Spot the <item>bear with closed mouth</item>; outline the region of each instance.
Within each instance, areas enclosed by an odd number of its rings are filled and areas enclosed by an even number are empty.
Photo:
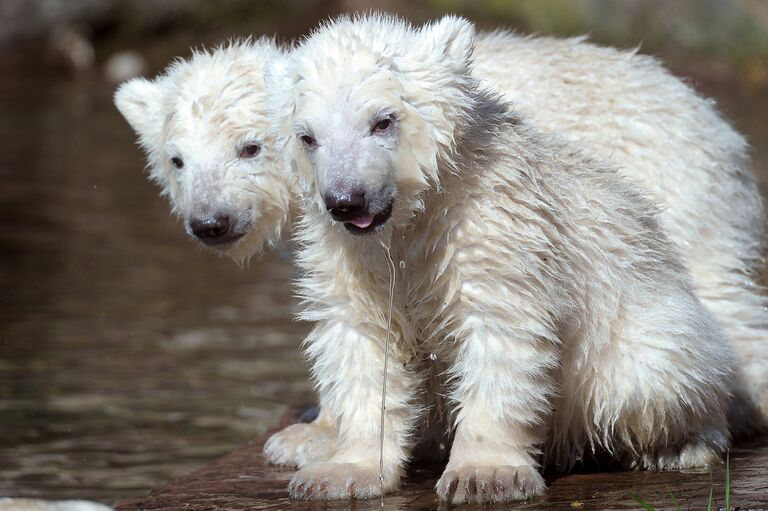
[[[188,234],[205,245],[229,256],[241,263],[268,248],[280,245],[295,216],[294,185],[284,170],[284,164],[268,114],[263,64],[282,53],[282,49],[270,38],[234,42],[211,51],[198,51],[188,60],[174,61],[164,74],[154,80],[136,78],[121,85],[114,96],[117,107],[139,136],[140,144],[147,154],[150,179],[160,186],[162,195],[168,196],[172,210],[181,219]]]

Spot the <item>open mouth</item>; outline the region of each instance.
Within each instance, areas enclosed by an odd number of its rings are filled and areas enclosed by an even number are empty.
[[[394,199],[386,207],[384,210],[374,215],[367,214],[345,221],[344,224],[345,228],[351,233],[357,235],[363,235],[371,233],[378,227],[384,224],[391,216],[393,209]]]

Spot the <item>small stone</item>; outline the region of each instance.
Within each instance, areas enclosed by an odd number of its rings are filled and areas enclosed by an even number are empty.
[[[11,498],[0,498],[0,511],[113,511],[112,508],[102,504],[81,500],[47,501],[35,499]]]

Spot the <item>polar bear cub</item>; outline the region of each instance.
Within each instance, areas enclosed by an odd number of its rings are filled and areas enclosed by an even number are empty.
[[[137,134],[148,157],[150,178],[160,185],[163,195],[169,196],[172,209],[183,221],[188,234],[210,247],[227,254],[237,261],[243,261],[280,242],[294,215],[294,185],[287,176],[268,114],[263,73],[265,62],[283,52],[271,39],[264,38],[256,41],[244,40],[210,51],[196,52],[189,61],[177,60],[156,80],[134,79],[122,85],[115,94],[115,103]]]
[[[572,465],[589,449],[603,450],[640,468],[700,467],[718,462],[730,438],[726,421],[731,354],[718,324],[694,295],[687,272],[658,224],[656,209],[608,165],[589,158],[563,142],[536,131],[511,106],[472,77],[473,26],[453,16],[417,29],[396,18],[375,15],[329,22],[310,36],[284,65],[268,71],[277,123],[286,134],[286,157],[301,186],[304,217],[298,229],[304,317],[317,323],[305,342],[324,407],[339,429],[330,457],[299,469],[288,489],[297,498],[368,498],[379,494],[379,411],[389,290],[388,258],[398,261],[386,403],[383,491],[396,489],[411,450],[427,384],[423,361],[433,354],[440,369],[435,377],[452,410],[454,437],[448,464],[436,488],[440,499],[456,502],[497,502],[528,498],[543,493],[542,464]]]

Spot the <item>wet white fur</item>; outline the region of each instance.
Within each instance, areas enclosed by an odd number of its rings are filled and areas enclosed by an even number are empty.
[[[518,36],[507,32],[479,34],[473,56],[475,74],[503,94],[541,130],[562,135],[594,155],[618,163],[622,173],[636,183],[660,206],[660,221],[681,252],[692,275],[697,295],[724,325],[738,359],[732,427],[736,431],[753,429],[768,417],[767,319],[764,294],[754,280],[762,269],[763,210],[758,191],[748,167],[746,142],[716,112],[715,105],[669,74],[651,57],[588,44],[583,38],[563,39]],[[274,136],[264,117],[266,107],[260,64],[269,59],[286,58],[270,40],[261,39],[194,55],[189,61],[176,62],[159,78],[151,82],[141,79],[124,84],[116,96],[118,106],[139,135],[150,160],[150,175],[170,197],[173,210],[184,219],[207,203],[219,201],[252,217],[253,232],[230,249],[230,256],[240,261],[279,243],[294,216],[296,189],[287,179],[273,148]],[[234,147],[249,136],[262,140],[267,155],[255,160],[256,171],[226,173],[219,171],[234,159]],[[188,168],[181,173],[169,166],[168,157],[175,142],[190,149],[183,153]],[[207,118],[194,129],[192,107],[208,96],[218,99],[204,104]],[[226,120],[228,129],[215,131],[210,119]],[[245,90],[252,92],[244,96],[229,93]]]
[[[626,174],[662,205],[660,220],[685,257],[700,297],[725,325],[739,360],[736,393],[742,396],[741,404],[760,405],[764,414],[768,411],[764,301],[753,281],[757,269],[762,225],[762,211],[754,181],[746,168],[745,143],[718,115],[711,104],[663,70],[654,59],[629,52],[597,47],[578,39],[531,38],[499,33],[478,36],[474,56],[475,73],[500,89],[542,130],[562,134],[595,155],[618,162]],[[279,51],[272,42],[262,40],[195,55],[190,61],[175,63],[156,81],[135,80],[123,86],[116,96],[117,105],[140,136],[150,158],[150,174],[170,197],[175,212],[186,218],[199,203],[227,200],[228,206],[259,215],[253,232],[235,246],[231,253],[239,261],[279,241],[293,215],[292,187],[282,172],[282,160],[272,156],[256,161],[259,170],[242,179],[216,171],[232,160],[239,140],[254,136],[272,144],[271,126],[266,121],[261,64]],[[302,465],[329,457],[328,439],[333,438],[333,419],[326,408],[315,424],[293,426],[270,440],[267,453],[276,462]],[[176,140],[189,149],[182,154],[190,171],[180,173],[168,165],[169,147]],[[734,421],[736,427],[752,425],[758,419],[747,413]],[[226,119],[228,130],[212,131],[219,126],[194,120]],[[192,115],[195,103],[206,109],[206,117]],[[250,90],[250,95],[220,94],[221,89],[232,92]],[[736,412],[749,412],[750,405],[743,405]],[[197,102],[206,96],[219,101]]]
[[[438,391],[449,399],[455,431],[449,463],[438,487],[439,497],[457,502],[514,500],[542,493],[545,485],[537,470],[543,462],[567,468],[592,449],[608,452],[634,466],[649,468],[696,467],[717,462],[729,439],[725,416],[732,357],[720,327],[695,296],[686,270],[657,220],[656,208],[611,166],[535,128],[473,78],[470,59],[475,39],[470,23],[451,17],[417,30],[394,18],[372,16],[354,20],[342,18],[320,28],[294,52],[292,62],[268,75],[281,133],[287,133],[286,156],[302,187],[304,215],[298,229],[304,305],[302,317],[317,324],[305,342],[327,420],[339,427],[335,450],[327,460],[308,464],[297,473],[289,489],[299,498],[371,497],[377,494],[378,397],[382,378],[385,315],[389,282],[384,244],[401,266],[395,299],[393,361],[389,375],[385,445],[385,491],[396,488],[414,441],[414,428],[424,410],[426,381],[442,380]],[[393,217],[378,234],[354,238],[326,214],[316,189],[333,171],[381,182],[383,171],[398,189]],[[392,111],[398,120],[395,138],[378,142],[387,160],[370,165],[368,127],[376,111]],[[297,139],[306,132],[318,138],[317,153],[308,152]],[[429,368],[429,353],[437,354],[437,367]]]
[[[702,98],[685,83],[669,74],[651,57],[585,43],[584,38],[563,39],[522,37],[499,31],[477,39],[474,57],[475,73],[514,102],[515,108],[526,114],[537,128],[564,135],[566,139],[588,149],[589,154],[618,163],[622,173],[640,186],[659,207],[662,226],[676,244],[691,274],[697,295],[724,326],[737,357],[734,407],[732,411],[732,431],[741,432],[766,426],[768,419],[768,316],[764,291],[756,281],[764,269],[763,251],[765,213],[755,180],[749,168],[747,142],[718,114],[713,101]]]
[[[177,61],[155,80],[135,79],[122,84],[114,96],[117,107],[139,136],[140,143],[147,154],[150,178],[160,185],[163,195],[169,196],[173,212],[182,219],[189,234],[189,219],[226,211],[237,225],[249,232],[227,251],[239,263],[278,243],[293,216],[293,184],[289,180],[267,116],[266,92],[263,77],[264,64],[282,51],[271,39],[236,42],[214,50],[195,52],[190,59]],[[245,159],[237,155],[246,142],[256,142],[262,149],[255,158]],[[170,162],[174,156],[182,158],[185,166],[178,170]]]

